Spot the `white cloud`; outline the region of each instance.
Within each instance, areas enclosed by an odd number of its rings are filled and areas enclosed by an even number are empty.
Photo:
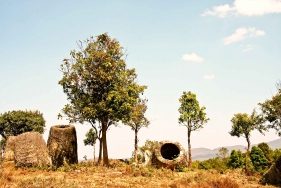
[[[215,6],[213,7],[213,11],[208,10],[203,13],[202,16],[210,15],[215,16],[219,16],[217,17],[224,18],[227,14],[228,12],[233,10],[233,8],[232,8],[227,4],[225,5]]]
[[[213,73],[212,75],[204,75],[203,78],[207,80],[210,80],[214,78],[214,77]]]
[[[248,32],[246,28],[238,28],[235,32],[235,33],[230,36],[225,38],[224,40],[224,44],[226,44],[226,45],[231,43],[239,41],[244,39],[245,37],[244,35]]]
[[[260,30],[256,30],[256,28],[248,28],[248,29],[244,27],[243,28],[239,28],[235,31],[236,32],[228,37],[224,38],[224,44],[227,45],[231,43],[236,42],[242,40],[246,37],[256,37],[265,35],[265,32]]]
[[[182,57],[183,60],[188,61],[198,62],[202,62],[205,60],[203,58],[194,53],[190,54],[184,54]]]
[[[265,32],[260,30],[256,30],[255,28],[249,28],[249,30],[250,34],[251,32],[250,37],[254,37],[261,36],[265,35]]]
[[[204,16],[210,15],[214,16],[217,16],[221,18],[223,18],[227,16],[227,14],[243,15],[250,16],[261,16],[265,14],[276,13],[281,13],[281,1],[279,0],[235,0],[232,7],[228,4],[218,6],[214,6],[212,11],[208,10],[207,10],[201,15]]]
[[[254,47],[254,45],[247,45],[245,49],[242,50],[242,52],[246,52],[252,50]]]

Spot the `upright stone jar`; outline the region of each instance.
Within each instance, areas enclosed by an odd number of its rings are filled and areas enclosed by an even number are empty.
[[[77,146],[77,141],[76,130],[74,126],[70,125],[55,125],[57,126],[52,126],[50,129],[47,145],[52,162],[53,166],[59,167],[63,165],[65,163],[70,164],[74,164],[78,163]]]
[[[16,136],[9,136],[7,140],[5,149],[4,154],[4,160],[7,161],[14,161],[14,156],[15,146],[15,142]],[[2,148],[0,149],[1,151],[2,149]]]

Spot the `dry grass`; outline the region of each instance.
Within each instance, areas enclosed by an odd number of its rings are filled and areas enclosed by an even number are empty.
[[[259,175],[245,176],[241,170],[227,170],[223,175],[213,170],[192,170],[185,172],[177,172],[166,169],[157,169],[150,167],[136,167],[132,165],[127,165],[116,160],[111,160],[111,164],[110,168],[99,166],[92,162],[84,162],[74,166],[70,166],[66,165],[58,169],[23,168],[15,168],[13,162],[4,162],[3,167],[0,171],[0,187],[22,187],[26,188],[33,187],[43,188],[48,187],[59,188],[63,187],[72,188],[84,187],[121,188],[142,188],[140,187],[149,188],[179,188],[183,187],[202,188],[236,188],[240,187],[251,188],[263,187],[271,188],[275,186],[264,186],[258,183],[261,177]]]

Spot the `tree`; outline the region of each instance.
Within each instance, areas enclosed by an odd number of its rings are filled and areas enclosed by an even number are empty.
[[[244,113],[242,113],[234,114],[234,116],[231,120],[232,124],[232,128],[230,132],[229,133],[231,136],[235,136],[240,137],[240,136],[245,137],[248,145],[247,148],[245,160],[245,170],[247,174],[248,172],[248,157],[250,146],[250,140],[251,132],[256,129],[260,131],[260,133],[265,134],[262,132],[266,130],[266,129],[263,124],[264,124],[264,120],[262,116],[258,115],[257,114],[255,110],[254,109],[251,115]]]
[[[157,141],[146,140],[144,145],[138,149],[142,152],[140,153],[143,153],[147,150],[151,152],[152,153],[157,145],[160,143]]]
[[[253,146],[250,153],[250,157],[253,165],[256,171],[261,172],[263,172],[268,166],[268,161],[263,152],[259,147]]]
[[[242,152],[240,150],[236,151],[237,150],[232,150],[230,156],[229,160],[227,164],[227,166],[234,169],[237,168],[243,168],[245,159],[243,156]]]
[[[264,155],[268,161],[269,165],[270,165],[272,164],[274,159],[273,158],[273,150],[269,147],[267,143],[264,142],[260,143],[256,146],[261,149]]]
[[[229,150],[227,148],[223,147],[220,149],[219,150],[219,151],[216,155],[220,160],[225,162],[226,160],[229,156]]]
[[[112,39],[105,33],[96,37],[95,41],[93,36],[84,41],[85,48],[80,40],[78,44],[80,49],[81,50],[77,52],[74,50],[70,52],[71,59],[64,59],[61,65],[61,70],[63,74],[63,78],[58,82],[62,86],[64,91],[70,104],[66,104],[62,111],[69,119],[71,123],[79,122],[80,123],[90,123],[93,128],[97,130],[98,126],[96,123],[100,123],[102,147],[103,151],[103,159],[104,165],[109,166],[108,156],[106,132],[111,125],[114,125],[121,120],[128,119],[131,111],[139,96],[147,87],[145,86],[138,85],[135,80],[137,76],[135,69],[126,69],[125,56],[122,48],[116,39]]]
[[[270,99],[268,99],[263,103],[259,103],[259,105],[261,108],[262,113],[264,114],[265,118],[269,123],[268,126],[267,124],[268,128],[272,128],[276,130],[280,137],[281,135],[281,80],[280,82],[276,84],[277,90],[278,88],[278,93]]]
[[[92,127],[85,135],[86,137],[87,138],[83,140],[84,142],[85,147],[87,145],[93,146],[94,152],[93,151],[94,160],[95,162],[95,146],[97,138],[98,138],[97,133]]]
[[[144,115],[147,109],[147,105],[146,104],[148,100],[146,99],[140,99],[140,97],[137,101],[137,103],[133,108],[130,115],[130,119],[129,120],[125,122],[125,124],[131,127],[135,134],[134,147],[134,155],[135,161],[137,164],[138,160],[138,134],[139,130],[143,127],[148,127],[148,126],[150,122],[149,121]]]
[[[36,110],[37,111],[30,111],[32,110],[26,111],[19,110],[17,111],[10,111],[3,113],[5,114],[0,114],[0,134],[2,137],[2,144],[3,142],[5,145],[5,140],[7,140],[8,136],[16,136],[25,132],[29,132],[32,131],[42,133],[40,134],[44,133],[45,121],[43,117],[43,114]]]
[[[273,153],[273,157],[272,155],[273,159],[273,162],[274,164],[281,155],[281,149],[279,148],[278,150],[278,148],[274,150]]]
[[[159,143],[160,142],[156,141],[146,140],[144,145],[143,146],[139,148],[139,151],[140,155],[138,155],[142,162],[145,162],[145,157],[147,150],[151,155],[154,151],[154,150]]]
[[[191,147],[190,140],[191,132],[203,128],[203,125],[208,122],[209,118],[206,117],[206,113],[203,111],[206,109],[203,105],[202,109],[199,105],[199,103],[196,98],[196,95],[190,92],[190,91],[188,92],[183,92],[183,94],[180,98],[179,101],[181,104],[179,109],[178,110],[180,114],[180,116],[178,120],[179,124],[184,126],[187,128],[188,144],[188,159],[189,157],[188,164],[189,168],[193,167],[192,166]]]

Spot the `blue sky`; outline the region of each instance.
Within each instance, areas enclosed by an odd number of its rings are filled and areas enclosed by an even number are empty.
[[[116,38],[127,51],[128,55],[126,63],[129,68],[136,68],[138,76],[137,83],[149,86],[144,95],[148,100],[148,107],[147,116],[151,121],[149,128],[143,128],[139,134],[140,146],[147,140],[171,140],[178,141],[187,149],[187,129],[178,125],[178,109],[180,105],[178,100],[184,91],[190,91],[196,94],[200,104],[206,106],[207,117],[211,118],[204,128],[191,134],[191,148],[204,147],[212,149],[217,147],[241,144],[246,145],[246,140],[242,138],[231,137],[228,133],[231,129],[231,119],[235,113],[251,113],[254,108],[260,109],[257,104],[271,98],[276,92],[275,83],[281,79],[281,39],[280,35],[281,27],[281,2],[276,0],[222,0],[200,1],[129,1],[85,1],[0,1],[0,113],[12,110],[38,110],[42,112],[46,121],[46,131],[43,138],[47,140],[50,126],[69,123],[66,119],[57,120],[57,115],[67,102],[66,96],[58,82],[63,76],[59,69],[63,59],[68,58],[71,50],[78,49],[76,41],[81,40],[107,32],[112,38]],[[120,123],[119,127],[112,127],[108,133],[108,149],[110,158],[125,158],[130,157],[133,149],[134,132]],[[75,124],[78,136],[78,152],[80,160],[85,154],[91,159],[93,150],[90,146],[84,146],[83,141],[85,133],[91,126]],[[264,136],[257,132],[253,132],[251,139],[252,143],[257,143],[274,140],[279,138],[274,131],[270,131]]]

